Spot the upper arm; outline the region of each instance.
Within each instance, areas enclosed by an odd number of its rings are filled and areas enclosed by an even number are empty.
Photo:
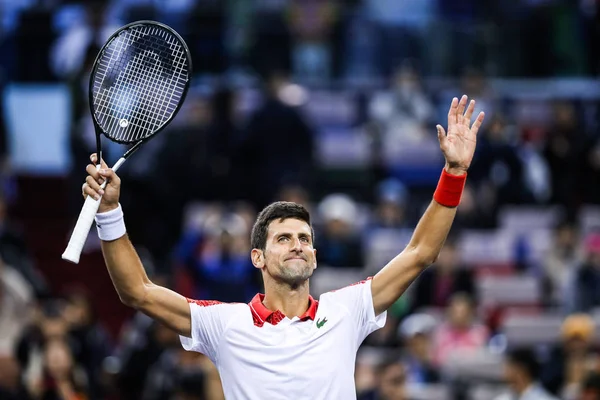
[[[191,336],[191,317],[190,308],[187,299],[183,296],[167,288],[156,285],[152,283],[145,284],[144,296],[140,303],[135,305],[135,308],[154,319],[177,332],[180,336]]]
[[[416,249],[408,247],[393,259],[381,270],[372,278],[372,288],[373,304],[376,315],[386,310],[393,305],[419,275],[423,271],[424,266]]]

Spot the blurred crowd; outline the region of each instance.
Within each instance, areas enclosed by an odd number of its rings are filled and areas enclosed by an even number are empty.
[[[65,178],[68,195],[66,226],[73,226],[81,206],[80,190],[96,142],[87,104],[87,80],[97,52],[109,35],[126,22],[151,18],[171,25],[185,38],[192,52],[196,76],[185,104],[174,122],[122,167],[122,202],[129,235],[142,256],[151,279],[191,298],[247,303],[262,287],[260,275],[250,262],[249,230],[258,211],[272,200],[288,200],[306,205],[313,215],[319,266],[312,282],[313,295],[371,276],[403,248],[432,195],[443,164],[434,126],[444,121],[451,98],[466,93],[487,114],[456,221],[440,257],[389,311],[387,326],[368,337],[357,357],[356,380],[359,399],[407,400],[412,399],[540,399],[591,400],[600,398],[600,209],[599,58],[600,4],[596,1],[356,0],[108,1],[13,0],[0,4],[0,77],[3,87],[12,83],[67,85],[72,99],[69,150],[74,167]],[[137,313],[114,329],[98,316],[105,303],[82,284],[58,291],[48,279],[53,272],[11,211],[25,194],[16,189],[5,125],[0,124],[0,388],[0,399],[223,399],[218,373],[206,356],[183,351],[174,332]],[[123,147],[106,142],[105,155],[110,164],[121,156]],[[99,257],[99,241],[92,229],[85,252]]]

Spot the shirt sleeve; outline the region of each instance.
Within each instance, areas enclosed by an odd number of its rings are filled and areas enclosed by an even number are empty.
[[[354,320],[357,328],[357,345],[360,345],[368,335],[384,326],[386,321],[387,310],[376,316],[375,314],[371,289],[372,279],[368,278],[367,280],[361,281],[354,284],[330,293],[336,300],[346,307],[349,313]]]
[[[215,364],[217,360],[217,350],[219,341],[232,314],[233,310],[233,304],[223,303],[216,301],[204,301],[188,299],[190,309],[191,321],[191,337],[180,336],[180,341],[184,349],[188,351],[194,351],[202,353],[209,357]]]

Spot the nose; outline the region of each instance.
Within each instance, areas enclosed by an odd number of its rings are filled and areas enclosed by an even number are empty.
[[[292,247],[291,251],[300,252],[302,252],[302,245],[299,238],[295,238],[292,242]]]

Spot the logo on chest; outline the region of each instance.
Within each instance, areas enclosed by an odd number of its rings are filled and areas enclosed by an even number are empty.
[[[319,329],[323,327],[328,321],[326,317],[321,318],[323,319],[319,318],[316,322],[316,327]]]

